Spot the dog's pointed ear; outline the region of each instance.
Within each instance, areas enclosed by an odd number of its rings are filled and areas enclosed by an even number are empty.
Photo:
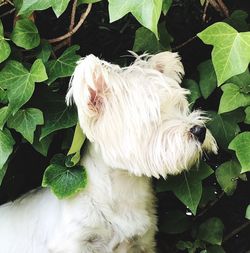
[[[101,60],[93,55],[89,55],[79,61],[73,75],[71,79],[70,85],[71,87],[68,93],[67,97],[67,101],[70,101],[70,96],[72,95],[75,102],[77,106],[81,106],[84,110],[99,111],[102,105],[104,95],[107,89],[106,78],[107,80],[107,71]]]
[[[181,82],[181,79],[184,74],[184,69],[179,57],[178,53],[174,53],[167,51],[166,52],[162,52],[157,54],[150,57],[148,61],[151,67],[159,71],[169,77],[177,81],[177,82]]]

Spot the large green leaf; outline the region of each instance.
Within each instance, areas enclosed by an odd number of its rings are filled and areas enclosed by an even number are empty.
[[[206,29],[197,35],[205,44],[209,44],[214,46],[212,53],[212,59],[219,85],[220,85],[228,79],[233,76],[244,72],[249,64],[250,58],[250,32],[245,32],[239,33],[233,28],[227,24],[222,22],[218,22],[210,26]]]
[[[31,68],[31,72],[24,68],[22,64],[16,61],[9,61],[2,71],[0,72],[1,76],[0,82],[0,86],[2,85],[7,91],[8,98],[9,102],[9,108],[14,115],[18,109],[29,100],[33,93],[34,92],[35,82],[39,82],[43,81],[47,79],[47,77],[44,66],[40,59],[39,59],[34,62]]]
[[[125,0],[127,1],[121,0],[109,0],[109,8],[110,22],[113,22],[121,18],[128,13],[131,12],[134,17],[145,27],[152,31],[156,36],[158,38],[157,24],[161,13],[162,5],[162,0]]]
[[[55,0],[51,0],[51,2],[53,10],[57,17],[59,17],[66,9],[70,1],[71,0],[59,0],[61,1]]]
[[[44,123],[43,118],[43,113],[39,109],[33,108],[27,108],[29,109],[20,110],[13,116],[11,116],[8,120],[7,124],[9,128],[13,128],[14,129],[23,135],[23,137],[31,143],[33,143],[34,136],[34,132],[36,128],[37,125],[41,125]]]
[[[7,59],[9,57],[11,50],[9,45],[7,41],[5,40],[4,35],[3,26],[1,20],[0,21],[0,63]]]
[[[42,185],[44,187],[50,187],[51,189],[57,197],[61,199],[64,198],[70,197],[74,195],[85,187],[87,183],[87,175],[85,169],[81,166],[77,166],[69,168],[65,166],[64,167],[65,159],[63,156],[58,156],[52,160],[50,166],[48,166],[44,174]]]
[[[138,52],[156,53],[160,51],[168,50],[172,47],[170,47],[170,43],[172,42],[172,38],[169,34],[167,30],[166,31],[165,23],[161,23],[158,25],[159,31],[159,41],[156,37],[155,34],[148,29],[144,27],[141,27],[136,30],[135,39],[133,47],[133,51]]]
[[[14,43],[18,46],[22,47],[28,50],[34,48],[38,46],[40,42],[40,38],[39,33],[36,26],[35,25],[32,21],[26,18],[25,19],[21,19],[16,22],[14,29],[11,35],[11,38]]]
[[[242,118],[236,119],[238,118],[234,116],[234,113],[220,114],[218,114],[212,111],[208,113],[208,115],[211,119],[207,124],[207,126],[210,130],[215,138],[220,147],[224,149],[227,149],[230,142],[240,131],[240,129],[237,123],[241,122]],[[237,111],[237,115],[241,113]]]
[[[42,139],[51,133],[61,129],[69,128],[77,124],[77,113],[74,107],[67,107],[65,101],[64,97],[54,94],[47,98],[48,99],[44,103],[46,107],[44,110],[44,115],[45,121],[44,126],[42,126],[40,139]]]
[[[161,181],[160,185],[158,184],[157,188],[158,193],[160,191],[164,191],[171,190],[177,197],[179,199],[191,210],[193,214],[196,214],[197,208],[202,195],[202,180],[206,178],[213,173],[213,170],[206,164],[202,162],[198,170],[193,169],[188,172],[183,172],[181,175],[177,176],[170,176],[165,182]]]
[[[209,219],[200,225],[200,226],[198,230],[198,238],[210,243],[214,245],[221,245],[223,236],[223,232],[224,226],[222,222],[219,218],[215,218],[215,217]]]
[[[228,161],[220,165],[215,172],[216,178],[222,189],[227,195],[232,195],[236,189],[237,185],[237,181],[239,176],[240,176],[241,171],[241,167],[239,163],[233,160],[229,161]]]
[[[60,77],[64,77],[71,76],[76,66],[76,62],[80,59],[80,56],[75,53],[79,48],[78,44],[73,46],[65,50],[61,56],[56,60],[51,60],[46,63],[46,67],[49,78],[47,82],[50,84],[58,78]]]
[[[50,7],[51,7],[51,0],[22,0],[22,4],[20,9],[18,13],[18,15],[28,15],[32,12],[36,10],[44,10]]]
[[[240,87],[236,85],[231,83],[227,83],[221,87],[223,91],[223,94],[220,101],[219,109],[219,113],[222,113],[231,111],[237,109],[237,108],[246,106],[250,105],[250,94],[246,94],[242,92],[241,91]]]
[[[13,146],[15,143],[15,142],[10,133],[7,129],[3,130],[0,130],[0,176],[1,174],[0,180],[1,182],[4,175],[3,171],[1,171],[2,170],[6,171],[6,169],[4,167],[5,164],[9,156],[12,152],[13,150]]]
[[[243,132],[236,136],[229,145],[229,149],[231,149],[235,151],[238,159],[239,160],[242,167],[241,172],[243,173],[249,171],[250,171],[250,155],[249,157],[250,151],[250,132]]]
[[[211,60],[207,60],[207,61],[201,63],[198,67],[200,78],[199,84],[202,96],[206,99],[207,98],[208,98],[217,86],[217,80],[213,65]]]

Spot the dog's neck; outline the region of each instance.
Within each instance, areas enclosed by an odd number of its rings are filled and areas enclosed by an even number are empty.
[[[88,180],[88,184],[86,190],[91,192],[91,196],[99,201],[103,199],[106,204],[110,201],[112,206],[116,202],[123,202],[125,203],[133,201],[138,202],[138,198],[145,199],[148,192],[151,192],[151,179],[143,176],[139,177],[132,175],[124,168],[122,169],[112,168],[108,165],[107,165],[102,157],[100,150],[93,143],[89,143],[85,153],[82,160],[82,164],[87,171]]]

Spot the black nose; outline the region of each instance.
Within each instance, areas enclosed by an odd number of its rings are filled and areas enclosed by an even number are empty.
[[[194,126],[190,129],[190,131],[197,140],[202,144],[204,142],[206,134],[206,128],[203,126],[196,125]]]

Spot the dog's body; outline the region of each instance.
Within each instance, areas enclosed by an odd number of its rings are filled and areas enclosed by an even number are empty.
[[[115,252],[119,253],[126,252],[154,252],[154,235],[156,228],[156,217],[154,213],[154,197],[150,185],[150,180],[146,177],[137,177],[130,175],[125,171],[110,169],[102,160],[100,154],[98,154],[90,147],[81,163],[87,168],[88,178],[88,184],[85,190],[72,199],[59,200],[51,193],[49,189],[38,189],[31,192],[12,203],[7,203],[0,208],[0,240],[1,244],[0,249],[0,253],[89,253],[95,252],[106,253]],[[133,247],[141,248],[141,251],[133,251]]]
[[[72,198],[59,201],[48,189],[40,189],[31,192],[12,203],[8,203],[0,207],[0,253],[155,253],[155,243],[154,238],[156,229],[155,201],[151,186],[150,177],[164,177],[168,174],[177,174],[186,169],[197,162],[203,149],[216,152],[216,144],[210,133],[203,127],[205,119],[200,112],[190,113],[185,95],[188,92],[179,86],[180,79],[183,69],[177,55],[167,52],[150,57],[138,58],[132,66],[124,68],[104,62],[91,55],[80,61],[72,79],[72,85],[68,94],[68,101],[72,96],[77,106],[80,125],[90,141],[82,160],[83,166],[87,169],[88,183],[85,189]]]

